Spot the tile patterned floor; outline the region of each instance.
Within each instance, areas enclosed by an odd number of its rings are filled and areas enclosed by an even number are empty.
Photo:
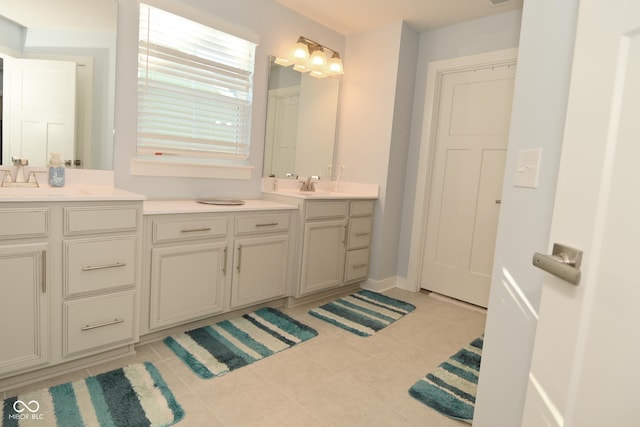
[[[359,337],[308,315],[308,310],[326,301],[281,310],[318,330],[319,336],[309,341],[221,377],[208,380],[200,380],[160,342],[139,346],[136,356],[96,366],[23,388],[5,392],[3,398],[27,391],[98,374],[130,363],[147,360],[156,365],[186,412],[186,418],[179,423],[179,427],[292,426],[301,427],[356,426],[418,426],[441,427],[469,425],[445,417],[410,397],[407,390],[413,383],[484,331],[486,311],[424,292],[413,293],[395,289],[385,294],[415,304],[417,310],[371,337]]]

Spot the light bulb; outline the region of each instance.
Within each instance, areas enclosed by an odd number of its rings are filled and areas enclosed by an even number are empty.
[[[344,74],[343,64],[341,59],[338,56],[334,56],[328,60],[328,66],[329,74],[334,75],[340,75]]]
[[[311,55],[310,60],[311,66],[315,69],[321,70],[324,69],[327,63],[327,57],[325,53],[322,49],[316,49]]]
[[[309,58],[309,53],[307,45],[301,42],[297,42],[294,46],[291,56],[292,61],[297,64],[306,62]]]

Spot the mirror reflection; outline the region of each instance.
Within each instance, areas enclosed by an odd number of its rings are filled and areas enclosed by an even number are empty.
[[[11,158],[27,158],[30,166],[46,166],[50,153],[59,152],[68,166],[95,169],[113,169],[113,114],[114,110],[117,4],[114,0],[21,0],[0,2],[0,78],[1,116],[0,165],[11,165]]]
[[[318,79],[294,70],[290,67],[283,67],[274,62],[275,58],[271,56],[271,64],[269,77],[265,141],[264,176],[283,178],[318,176],[329,181],[332,174],[337,115],[338,98],[340,79],[333,77]]]

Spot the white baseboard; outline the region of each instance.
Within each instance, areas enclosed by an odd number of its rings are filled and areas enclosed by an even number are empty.
[[[394,277],[387,278],[382,280],[374,280],[370,278],[360,284],[361,288],[377,292],[383,292],[397,287],[398,277],[394,276]]]
[[[421,290],[420,289],[417,283],[414,283],[410,281],[407,277],[402,277],[398,276],[397,279],[397,284],[396,286],[400,289],[412,292],[418,292]]]

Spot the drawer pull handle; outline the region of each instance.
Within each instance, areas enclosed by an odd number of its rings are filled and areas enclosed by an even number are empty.
[[[224,249],[224,258],[222,270],[224,276],[225,275],[226,277],[227,269],[228,253],[228,249],[226,246]]]
[[[361,264],[357,264],[353,265],[353,269],[355,269],[364,268],[368,266],[366,263],[359,263]]]
[[[359,232],[354,234],[356,235],[354,236],[358,237],[367,236],[371,234],[370,232]]]
[[[207,231],[211,231],[211,227],[204,227],[202,228],[187,229],[183,229],[182,228],[181,233],[202,232]]]
[[[276,226],[280,224],[277,222],[272,222],[270,223],[259,223],[254,226],[259,227],[261,227]]]
[[[127,265],[126,263],[122,263],[118,262],[116,263],[103,265],[95,266],[87,266],[82,268],[82,271],[90,271],[102,269],[114,268],[119,267],[123,267]]]
[[[86,331],[95,329],[112,325],[123,323],[126,320],[116,318],[114,320],[98,324],[92,325],[88,324],[81,328],[81,331]]]

